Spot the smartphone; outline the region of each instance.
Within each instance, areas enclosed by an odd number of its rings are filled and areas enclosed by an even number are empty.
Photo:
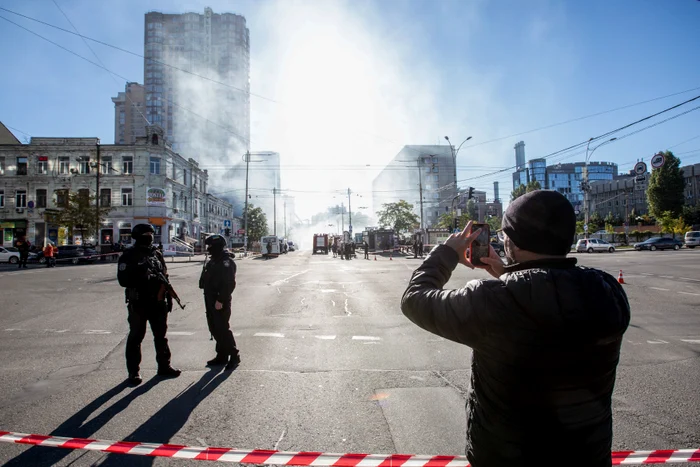
[[[488,224],[482,223],[473,223],[471,232],[475,232],[476,230],[481,229],[480,235],[472,242],[469,251],[469,261],[475,266],[484,266],[486,263],[481,262],[481,258],[490,256],[490,229]]]

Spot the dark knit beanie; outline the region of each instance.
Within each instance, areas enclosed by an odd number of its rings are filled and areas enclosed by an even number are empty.
[[[535,253],[553,255],[564,255],[569,252],[575,235],[576,217],[573,207],[566,197],[557,191],[543,190],[537,190],[521,196],[510,203],[503,217],[502,224],[503,231],[514,243],[518,248]]]

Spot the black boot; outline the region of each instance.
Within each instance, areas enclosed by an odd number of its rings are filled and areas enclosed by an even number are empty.
[[[232,356],[225,368],[225,371],[232,371],[234,370],[240,365],[241,361],[240,357],[237,353],[236,355]]]
[[[175,378],[181,375],[181,370],[169,366],[164,368],[159,368],[157,375],[162,377]]]
[[[142,383],[142,378],[138,372],[134,373],[130,373],[128,379],[129,384],[136,386]]]
[[[211,366],[224,365],[228,363],[228,357],[227,355],[223,355],[217,354],[217,355],[214,359],[207,361],[207,366]]]

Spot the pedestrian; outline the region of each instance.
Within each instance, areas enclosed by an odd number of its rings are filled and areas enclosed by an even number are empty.
[[[333,259],[337,257],[337,242],[334,242],[332,246]]]
[[[268,241],[266,246],[267,256],[268,260],[270,258],[272,250],[272,241]]]
[[[204,266],[200,279],[199,288],[203,288],[207,322],[209,330],[216,343],[216,354],[215,358],[207,362],[207,366],[226,365],[225,370],[231,371],[238,367],[241,361],[234,337],[230,325],[232,294],[236,286],[236,265],[230,253],[226,248],[226,241],[221,235],[212,235],[205,240],[205,246],[211,258]]]
[[[168,314],[172,307],[172,299],[165,291],[164,278],[167,278],[167,267],[162,253],[152,244],[155,231],[151,224],[136,224],[132,230],[131,235],[135,244],[125,249],[118,262],[118,280],[120,285],[125,288],[125,294],[128,305],[128,314],[129,332],[126,344],[126,362],[129,382],[135,386],[143,382],[139,372],[141,360],[141,344],[145,336],[147,325],[150,324],[154,339],[158,368],[157,375],[165,377],[178,377],[182,371],[171,366],[171,353],[166,336]]]
[[[55,263],[53,246],[52,246],[50,242],[48,242],[44,248],[43,251],[43,256],[45,260],[46,266],[48,268],[55,267]]]
[[[563,458],[567,467],[610,467],[613,424],[611,402],[622,339],[630,320],[630,309],[626,294],[614,277],[600,270],[577,266],[575,258],[566,258],[576,230],[576,217],[569,201],[557,191],[538,190],[519,197],[507,207],[499,234],[504,242],[507,261],[505,266],[492,247],[479,268],[494,276],[493,280],[473,280],[458,290],[443,290],[458,262],[473,270],[475,266],[467,259],[466,250],[480,232],[471,233],[471,221],[462,232],[450,235],[444,244],[434,248],[412,277],[402,299],[402,311],[411,321],[428,331],[472,348],[471,381],[467,396],[466,456],[473,467],[514,465],[546,467],[562,465]]]
[[[413,246],[414,258],[415,260],[418,256],[418,242],[416,241],[414,241]]]
[[[419,240],[418,245],[418,252],[420,257],[422,258],[424,254],[424,248],[423,241],[421,240]]]
[[[365,259],[369,260],[368,249],[368,244],[365,240],[363,243],[364,255],[364,259]]]
[[[27,268],[27,262],[31,245],[31,243],[25,238],[27,237],[23,235],[19,237],[14,246],[18,249],[19,253],[19,264],[18,268]]]

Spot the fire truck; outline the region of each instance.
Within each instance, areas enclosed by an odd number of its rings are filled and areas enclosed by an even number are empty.
[[[314,234],[313,239],[313,250],[312,254],[322,253],[323,254],[329,254],[329,239],[328,234]]]

